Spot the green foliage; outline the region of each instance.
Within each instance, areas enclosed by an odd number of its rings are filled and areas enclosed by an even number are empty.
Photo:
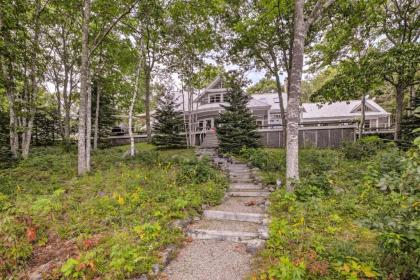
[[[183,124],[182,114],[178,111],[176,111],[177,105],[176,100],[174,95],[170,93],[167,93],[159,100],[157,109],[154,116],[156,120],[153,126],[154,134],[152,141],[154,144],[160,148],[180,148],[185,147],[185,136],[180,133],[183,131]]]
[[[338,150],[304,149],[300,151],[301,178],[294,193],[288,193],[282,188],[271,194],[269,211],[271,215],[270,236],[262,253],[262,270],[257,279],[285,279],[302,264],[303,279],[386,279],[392,277],[396,279],[417,279],[419,274],[417,267],[420,230],[419,223],[419,199],[420,157],[418,148],[403,152],[375,137],[366,137],[349,146]],[[284,167],[272,168],[284,160],[284,151],[280,149],[243,149],[242,157],[249,160],[252,164],[261,168],[261,174],[270,183],[275,183],[275,178],[284,178]],[[271,166],[268,159],[278,161]],[[280,259],[287,258],[289,262]]]
[[[268,273],[269,277],[276,279],[293,280],[299,280],[304,279],[305,273],[305,266],[303,262],[302,262],[298,264],[297,265],[291,262],[288,257],[280,257],[279,263],[275,266],[271,267]]]
[[[263,78],[253,85],[247,88],[247,93],[252,95],[254,94],[258,94],[265,93],[273,91],[277,91],[277,88],[276,81],[271,79],[265,78]]]
[[[243,84],[237,73],[231,73],[226,76],[226,82],[228,89],[224,99],[229,105],[222,107],[226,110],[216,119],[217,133],[220,142],[219,149],[225,153],[239,154],[241,149],[245,147],[249,147],[254,148],[260,146],[259,141],[259,136],[256,131],[257,127],[255,118],[247,107],[247,105],[251,97],[244,92],[242,88]]]
[[[372,156],[373,156],[379,151],[385,148],[386,146],[385,142],[376,136],[369,136],[359,139],[354,142],[348,142],[343,144],[341,150],[347,159],[358,160]]]
[[[8,185],[0,191],[0,254],[2,258],[0,265],[0,275],[5,278],[12,277],[24,272],[29,260],[41,247],[50,245],[51,236],[58,235],[60,247],[77,240],[78,250],[70,252],[77,256],[67,259],[61,267],[49,273],[71,279],[103,277],[110,279],[126,279],[152,270],[152,264],[159,263],[158,252],[170,244],[181,244],[184,235],[178,230],[170,226],[175,219],[182,219],[196,215],[201,211],[201,204],[214,205],[222,199],[227,183],[224,175],[210,166],[209,162],[196,160],[192,150],[176,150],[156,151],[154,146],[143,144],[137,144],[139,152],[135,158],[123,160],[121,156],[127,147],[115,147],[93,154],[94,172],[82,177],[77,177],[74,168],[77,159],[75,151],[66,153],[59,147],[35,148],[33,154],[29,159],[21,161],[14,167],[0,171],[0,179]],[[37,229],[35,241],[29,242],[27,238],[27,230],[32,227]]]

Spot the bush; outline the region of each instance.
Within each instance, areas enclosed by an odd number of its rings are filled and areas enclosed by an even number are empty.
[[[207,161],[201,160],[187,160],[182,162],[180,166],[180,171],[177,176],[177,184],[188,184],[190,183],[199,184],[206,182],[210,180],[220,180],[216,170],[209,165]]]
[[[241,148],[240,156],[250,162],[253,166],[257,167],[262,170],[267,171],[285,171],[285,154],[280,150],[276,150],[276,153],[272,152],[269,152],[265,149],[245,148]]]
[[[354,142],[346,142],[342,144],[341,150],[346,158],[352,160],[358,160],[375,155],[379,151],[383,149],[387,146],[382,139],[376,136],[369,136],[359,139]]]
[[[331,188],[326,176],[324,175],[317,175],[313,174],[306,177],[301,178],[297,185],[296,190],[295,190],[298,200],[305,201],[313,197],[321,197],[327,195],[331,193]]]

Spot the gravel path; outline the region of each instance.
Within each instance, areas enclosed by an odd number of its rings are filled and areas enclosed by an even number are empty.
[[[182,249],[178,255],[168,266],[165,270],[160,279],[177,280],[240,280],[245,278],[250,271],[252,255],[245,252],[245,244],[225,241],[205,240],[194,240]]]

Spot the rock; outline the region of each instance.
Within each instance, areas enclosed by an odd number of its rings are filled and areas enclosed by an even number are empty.
[[[268,226],[271,221],[269,218],[264,218],[262,222],[262,223],[264,226]]]
[[[156,264],[153,264],[152,267],[152,271],[153,275],[157,275],[160,271],[160,266],[157,262]]]
[[[130,280],[148,280],[148,279],[147,275],[143,274],[138,277],[133,278]]]
[[[172,260],[173,254],[176,248],[174,245],[169,245],[164,251],[160,253],[160,256],[163,266],[167,266],[170,262]]]
[[[335,194],[339,194],[344,192],[345,190],[342,188],[338,187],[334,187],[333,189],[335,193]]]
[[[130,157],[130,150],[128,150],[123,154],[122,158],[125,159],[126,159]],[[138,153],[138,151],[136,148],[135,150],[135,155],[139,154]]]
[[[29,280],[41,280],[43,279],[41,274],[37,271],[30,273],[28,277]]]
[[[264,247],[265,241],[260,239],[253,239],[246,242],[246,252],[251,254],[255,254]]]
[[[258,230],[259,234],[259,238],[266,240],[267,240],[269,236],[268,229],[265,225],[264,227],[263,227]]]
[[[169,225],[173,228],[182,230],[183,229],[189,224],[190,224],[192,220],[190,219],[192,218],[188,218],[186,219],[178,219],[173,221],[173,222]]]
[[[195,222],[196,222],[200,221],[200,217],[196,216],[193,218],[194,223]]]
[[[43,275],[47,274],[51,269],[53,267],[56,265],[61,265],[61,262],[53,263],[55,262],[51,261],[49,262],[44,264],[38,267],[28,275],[28,279],[31,280],[42,280],[43,278],[42,274]]]

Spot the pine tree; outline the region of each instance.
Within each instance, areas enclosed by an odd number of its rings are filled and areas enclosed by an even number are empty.
[[[185,136],[181,134],[183,127],[183,121],[182,114],[176,110],[177,105],[175,96],[170,93],[166,93],[163,97],[159,99],[158,104],[155,115],[156,122],[153,125],[154,135],[152,139],[152,143],[159,147],[163,149],[172,148],[181,148],[185,147]]]
[[[221,113],[216,121],[218,138],[220,143],[218,148],[223,152],[228,152],[238,154],[243,147],[256,147],[260,146],[258,133],[256,131],[257,127],[255,118],[252,113],[247,107],[248,102],[250,101],[251,97],[242,90],[242,84],[237,74],[233,73],[226,76],[228,89],[224,99],[230,105],[221,105],[226,110],[222,113]]]

